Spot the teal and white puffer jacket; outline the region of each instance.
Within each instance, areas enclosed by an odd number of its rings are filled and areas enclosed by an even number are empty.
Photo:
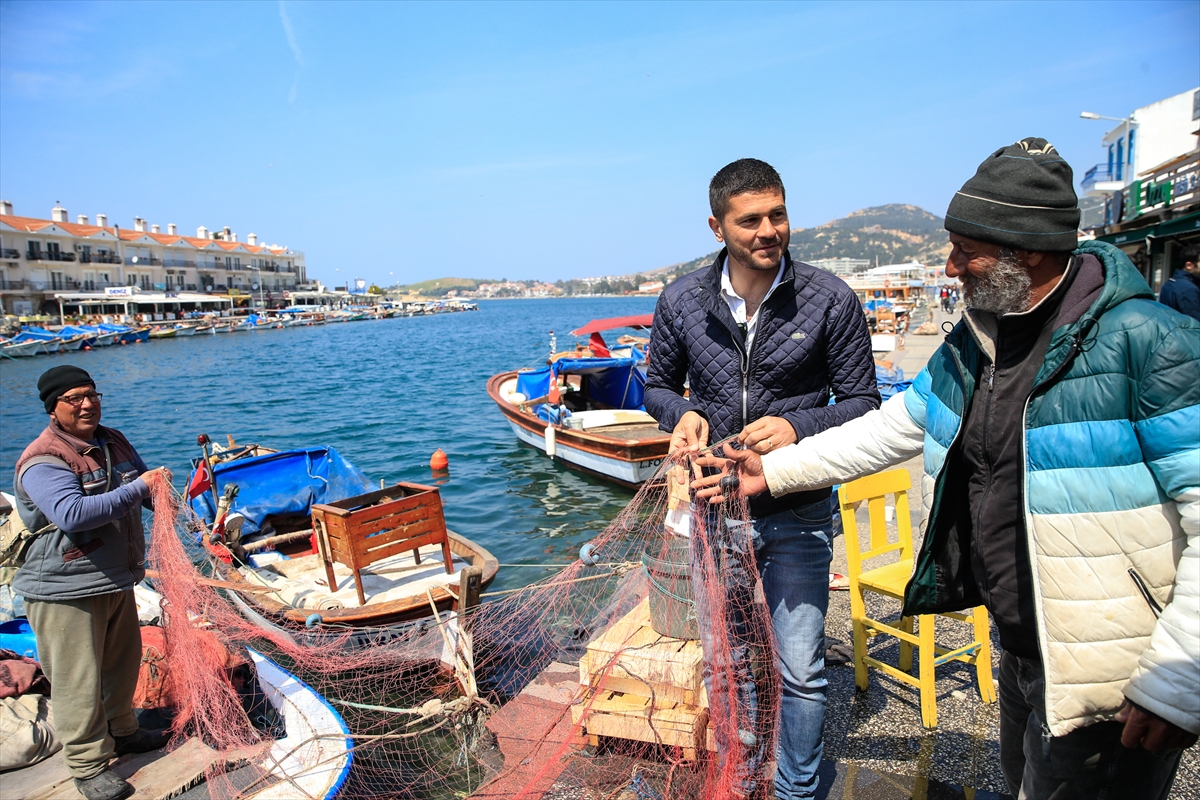
[[[1115,716],[1125,697],[1191,733],[1200,733],[1200,324],[1153,301],[1151,290],[1122,252],[1102,242],[1087,242],[1075,252],[1098,257],[1106,272],[1102,294],[1077,322],[1055,329],[1024,414],[1025,514],[1046,691],[1045,722],[1054,736]],[[907,391],[887,401],[881,409],[767,455],[762,466],[773,496],[871,475],[923,452],[924,540],[905,596],[906,615],[966,608],[980,603],[969,572],[968,539],[954,532],[955,505],[967,499],[945,492],[947,454],[955,444],[985,361],[986,334],[960,322]],[[1144,580],[1163,612],[1158,617],[1130,575],[1131,568]]]

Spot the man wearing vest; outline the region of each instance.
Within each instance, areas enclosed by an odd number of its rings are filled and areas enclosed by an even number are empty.
[[[145,542],[140,512],[156,481],[170,480],[165,468],[150,470],[121,432],[101,426],[101,398],[89,373],[75,366],[59,366],[46,371],[38,381],[39,394],[50,420],[45,430],[26,449],[16,464],[15,493],[19,515],[29,531],[46,531],[35,539],[13,581],[13,592],[24,597],[28,618],[36,635],[41,666],[51,681],[56,732],[63,744],[66,763],[79,792],[89,800],[119,800],[133,794],[134,788],[106,767],[114,754],[144,752],[162,747],[169,740],[168,732],[139,729],[132,705],[141,657],[141,642],[133,587],[145,576]]]
[[[1143,278],[1121,250],[1099,241],[1077,243],[1078,210],[1071,168],[1047,141],[1032,137],[993,152],[950,202],[945,221],[952,247],[945,274],[962,282],[968,310],[908,389],[867,415],[766,455],[734,451],[742,493],[779,497],[873,474],[923,453],[924,537],[902,605],[905,616],[987,606],[1004,649],[1000,659],[1000,762],[1010,794],[1028,800],[1102,797],[1159,800],[1168,796],[1182,752],[1200,733],[1200,403],[1200,324],[1157,303]],[[692,485],[715,501],[722,489],[707,478]]]

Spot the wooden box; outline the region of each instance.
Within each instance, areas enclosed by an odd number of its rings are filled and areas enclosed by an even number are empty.
[[[590,643],[580,662],[581,695],[572,709],[574,723],[582,725],[593,743],[599,735],[683,747],[687,758],[694,758],[698,748],[714,749],[708,722],[708,699],[703,680],[703,656],[700,641],[675,639],[656,633],[650,625],[649,601],[645,600]]]
[[[705,747],[708,718],[708,710],[682,704],[654,705],[648,697],[603,690],[587,695],[572,707],[573,723],[583,725],[591,742],[596,744],[596,737],[604,736],[684,748],[684,757],[694,760],[699,750]]]
[[[327,504],[315,504],[311,507],[313,523],[330,587],[337,586],[331,564],[340,563],[350,568],[354,575],[359,602],[365,606],[360,569],[404,551],[412,551],[416,563],[420,563],[419,547],[440,543],[447,575],[453,573],[452,558],[440,494],[436,487],[401,482],[379,490]]]

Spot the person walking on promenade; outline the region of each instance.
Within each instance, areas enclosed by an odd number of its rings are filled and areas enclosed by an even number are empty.
[[[1200,321],[1200,244],[1193,243],[1186,246],[1182,252],[1183,265],[1175,270],[1171,278],[1164,283],[1160,291],[1159,302]]]
[[[1028,138],[992,153],[951,201],[944,221],[953,245],[945,273],[962,281],[968,311],[908,390],[888,400],[880,410],[767,455],[731,452],[744,495],[766,491],[779,498],[871,474],[924,452],[924,539],[903,603],[904,616],[958,610],[984,603],[995,621],[1003,650],[1000,665],[1000,759],[1008,790],[1019,798],[1166,798],[1183,749],[1195,743],[1200,729],[1200,420],[1200,324],[1157,303],[1142,276],[1118,248],[1096,241],[1075,244],[1079,216],[1071,168],[1044,139]],[[693,484],[699,496],[720,502],[723,489],[707,477]]]
[[[150,470],[122,432],[101,425],[101,398],[89,373],[73,365],[49,368],[38,380],[39,395],[50,418],[47,427],[25,450],[16,464],[15,494],[18,513],[29,531],[45,531],[33,541],[12,585],[14,593],[24,597],[28,619],[36,635],[40,662],[52,686],[55,729],[64,747],[65,760],[79,792],[89,800],[121,800],[135,789],[106,766],[114,754],[145,752],[165,746],[170,732],[140,729],[132,706],[141,660],[141,640],[133,588],[145,575],[145,546],[140,510],[156,481],[170,480],[165,468]]]
[[[710,227],[724,247],[711,265],[672,282],[660,296],[653,319],[645,405],[664,430],[672,431],[671,449],[697,451],[710,441],[737,434],[743,446],[764,454],[880,407],[868,328],[858,298],[841,279],[794,260],[788,254],[789,229],[783,182],[770,164],[744,158],[722,168],[710,182]],[[782,682],[775,789],[780,800],[812,797],[817,789],[825,705],[824,618],[828,602],[831,529],[830,493],[826,489],[798,494],[780,501],[764,498],[751,502],[751,525],[728,525],[712,514],[713,546],[731,551],[717,563],[736,564],[752,545],[772,621]],[[738,677],[739,726],[746,715],[751,728],[740,728],[738,743],[717,742],[723,753],[740,746],[744,773],[735,777],[735,790],[747,796],[766,795],[757,777],[765,755],[763,737],[754,735],[758,700],[747,647],[733,653],[733,670]],[[757,576],[723,572],[724,590],[747,604],[729,603],[734,615],[751,601]],[[712,651],[704,624],[708,615],[700,608],[706,679],[711,681]],[[746,631],[735,631],[732,639],[742,641]]]

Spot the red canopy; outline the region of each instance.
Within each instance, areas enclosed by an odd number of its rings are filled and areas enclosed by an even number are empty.
[[[620,328],[650,328],[653,320],[653,313],[640,315],[594,320],[575,330],[571,331],[571,335],[580,336],[598,332]]]

